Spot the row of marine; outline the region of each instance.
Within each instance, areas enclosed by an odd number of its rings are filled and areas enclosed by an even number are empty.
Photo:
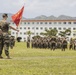
[[[53,38],[47,37],[42,37],[38,38],[33,38],[32,43],[32,48],[41,48],[48,49],[46,48],[50,49],[49,48],[52,50],[58,49],[62,49],[62,51],[66,51],[65,50],[67,47],[67,42],[65,38],[61,38],[51,37]]]

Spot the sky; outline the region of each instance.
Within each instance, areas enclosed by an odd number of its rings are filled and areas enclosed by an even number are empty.
[[[0,13],[13,13],[14,14],[21,9],[21,8],[24,4],[25,2],[25,7],[23,15],[25,18],[32,18],[42,15],[49,16],[53,15],[57,17],[61,15],[65,15],[69,16],[76,17],[76,0],[1,0],[0,3]]]

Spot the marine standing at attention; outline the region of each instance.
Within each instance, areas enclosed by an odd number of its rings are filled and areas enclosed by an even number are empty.
[[[17,31],[19,31],[11,26],[10,27],[10,23],[7,22],[8,15],[6,13],[2,15],[3,18],[0,22],[0,58],[4,58],[2,56],[2,51],[4,48],[5,54],[6,55],[8,59],[10,59],[9,52],[9,43],[10,45],[9,41],[10,41],[8,30],[9,32],[9,28],[14,30]]]

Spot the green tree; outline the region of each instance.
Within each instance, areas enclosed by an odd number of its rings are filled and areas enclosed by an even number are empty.
[[[62,36],[66,37],[66,35],[71,35],[71,30],[69,29],[64,30],[66,31],[60,31],[59,35]]]
[[[29,36],[33,33],[30,31],[25,32],[28,34],[26,35],[30,35]]]
[[[31,41],[31,36],[32,32],[30,31],[28,31],[26,32],[28,36],[27,39],[28,39]],[[27,40],[27,41],[28,41],[29,40]]]
[[[65,31],[66,35],[71,35],[71,30],[70,29],[66,29]]]
[[[66,35],[65,31],[60,31],[59,35],[62,37],[62,36],[65,37],[65,33]]]
[[[46,29],[44,34],[42,31],[41,35],[50,36],[51,37],[52,36],[56,36],[58,32],[59,31],[55,28],[53,29],[49,29],[51,30]]]

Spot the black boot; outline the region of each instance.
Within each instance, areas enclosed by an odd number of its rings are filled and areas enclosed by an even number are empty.
[[[4,59],[3,58],[0,54],[0,59]]]
[[[11,59],[10,56],[7,56],[7,59]]]

